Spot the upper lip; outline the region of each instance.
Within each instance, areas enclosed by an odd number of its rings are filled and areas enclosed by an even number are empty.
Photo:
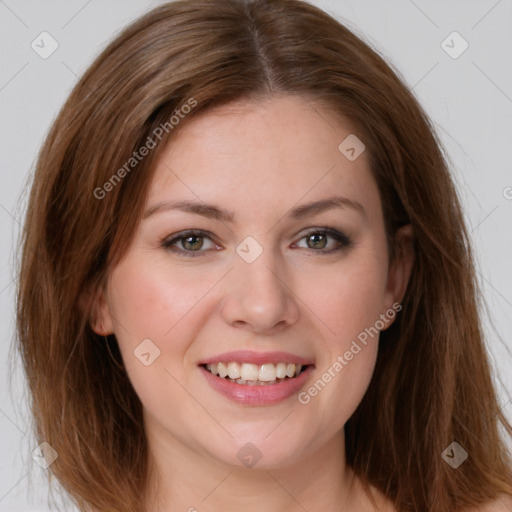
[[[259,365],[266,364],[291,363],[305,365],[311,365],[314,363],[311,359],[302,357],[297,355],[281,351],[267,352],[258,352],[245,350],[226,352],[200,361],[198,365],[212,364],[221,362],[224,363],[234,362],[243,363],[247,363]]]

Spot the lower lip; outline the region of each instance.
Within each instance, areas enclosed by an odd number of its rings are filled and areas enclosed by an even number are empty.
[[[268,405],[277,403],[288,398],[298,392],[303,386],[313,369],[313,365],[309,365],[298,377],[287,379],[276,384],[260,385],[252,385],[238,384],[227,379],[219,377],[214,375],[203,367],[200,368],[209,384],[218,392],[237,403],[249,405]]]

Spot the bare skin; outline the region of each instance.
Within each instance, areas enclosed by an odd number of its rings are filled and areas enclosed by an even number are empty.
[[[392,512],[391,504],[375,490],[373,504],[346,463],[343,427],[363,397],[371,378],[377,354],[377,334],[333,376],[332,364],[349,351],[358,335],[386,315],[404,296],[414,259],[409,225],[397,234],[402,251],[390,262],[379,191],[372,176],[365,151],[352,162],[337,147],[354,130],[349,121],[331,117],[325,110],[300,98],[287,96],[258,103],[239,103],[225,106],[189,120],[160,156],[149,192],[144,218],[124,259],[111,271],[106,289],[98,293],[93,329],[101,335],[115,333],[131,381],[142,403],[153,468],[153,487],[147,510],[218,511],[325,511]],[[328,384],[305,404],[297,400],[297,393],[270,405],[238,404],[212,388],[199,361],[232,350],[263,352],[284,351],[315,362],[301,391],[306,391],[331,367],[331,378]],[[234,223],[168,208],[162,203],[179,200],[213,204],[234,213]],[[292,219],[292,208],[336,196],[343,196],[342,206]],[[146,339],[161,352],[150,365],[143,365],[133,352]],[[250,235],[263,251],[249,264],[235,250]],[[250,468],[236,454],[250,442],[262,457]],[[175,240],[174,234],[190,229],[205,232]],[[321,230],[327,226],[343,234],[343,243]],[[389,315],[381,331],[393,322]]]

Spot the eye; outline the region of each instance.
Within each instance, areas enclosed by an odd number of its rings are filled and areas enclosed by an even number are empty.
[[[164,239],[161,243],[162,247],[187,257],[194,257],[199,255],[207,250],[218,248],[218,247],[212,240],[209,233],[199,230],[187,230],[173,235],[169,238]],[[205,244],[205,240],[210,241],[210,245],[208,248],[208,243]]]
[[[181,256],[190,257],[200,256],[209,251],[222,249],[213,240],[213,234],[200,230],[186,230],[172,235],[161,242],[161,246]],[[350,246],[352,242],[346,235],[332,228],[324,227],[311,229],[306,235],[302,237],[299,241],[306,240],[306,247],[299,246],[298,243],[291,245],[294,247],[304,248],[312,252],[323,254],[332,253],[341,250]]]
[[[323,228],[315,228],[311,230],[304,236],[299,241],[306,240],[306,246],[305,248],[318,253],[328,253],[335,252],[348,247],[351,245],[351,241],[348,236],[332,228],[325,227]],[[334,242],[329,247],[329,239],[334,240]]]

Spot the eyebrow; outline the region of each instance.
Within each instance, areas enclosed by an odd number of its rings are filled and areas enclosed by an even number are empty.
[[[173,210],[178,210],[229,223],[235,222],[235,214],[216,205],[186,200],[178,201],[163,201],[152,206],[144,213],[143,220],[157,213]],[[317,215],[325,211],[335,208],[339,208],[344,209],[348,208],[357,211],[366,218],[366,213],[364,208],[361,203],[342,196],[336,196],[298,206],[291,210],[288,216],[299,220],[308,217]]]

